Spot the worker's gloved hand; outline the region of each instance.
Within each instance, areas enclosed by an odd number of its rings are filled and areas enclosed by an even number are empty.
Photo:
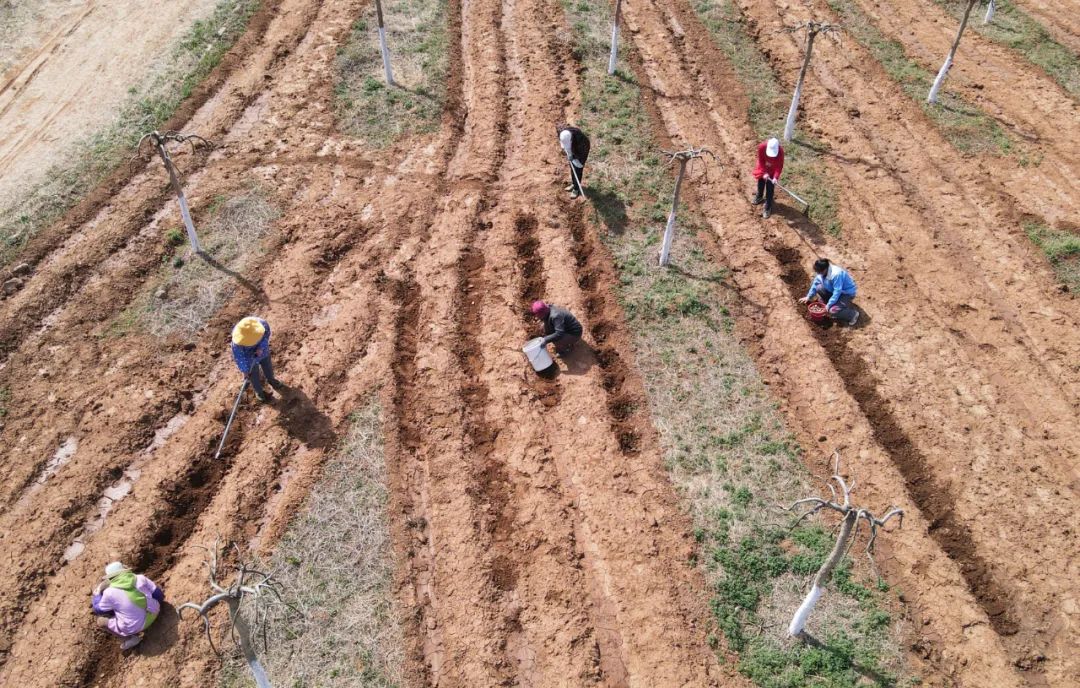
[[[801,304],[805,304],[809,302],[809,298],[807,297],[803,297],[797,300]]]
[[[835,314],[841,311],[841,306],[837,305],[833,305],[829,310],[830,313]]]
[[[583,163],[582,163],[576,159],[572,161],[572,164],[576,167],[580,169],[583,168]]]

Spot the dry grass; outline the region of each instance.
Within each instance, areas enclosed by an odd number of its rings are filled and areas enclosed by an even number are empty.
[[[270,563],[287,591],[287,600],[301,612],[300,617],[288,617],[272,627],[268,650],[260,657],[274,685],[290,688],[387,688],[401,685],[404,642],[393,602],[393,564],[387,518],[387,479],[380,430],[380,408],[373,402],[351,416],[351,426],[337,453],[327,462],[322,478],[276,548]],[[223,672],[221,684],[224,688],[253,686],[241,658],[234,658]]]
[[[196,215],[196,228],[203,250],[214,263],[190,254],[187,260],[178,256],[162,267],[159,279],[153,281],[143,294],[110,325],[109,334],[120,337],[138,326],[158,337],[180,336],[191,341],[200,333],[213,314],[219,310],[236,290],[239,279],[264,252],[263,241],[278,216],[278,211],[261,191],[256,189],[232,198],[218,197],[208,210],[209,219],[203,221]],[[185,234],[179,227],[167,230],[164,240],[175,247],[184,246]]]

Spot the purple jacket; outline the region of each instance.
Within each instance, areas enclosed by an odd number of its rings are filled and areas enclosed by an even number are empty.
[[[126,572],[114,577],[110,585],[100,594],[92,595],[92,609],[95,614],[110,616],[108,628],[114,634],[123,637],[134,635],[141,632],[153,622],[160,610],[164,597],[163,590],[147,577]]]

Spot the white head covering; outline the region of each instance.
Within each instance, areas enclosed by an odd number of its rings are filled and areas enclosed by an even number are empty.
[[[569,155],[571,154],[572,134],[569,130],[564,130],[560,132],[559,137],[560,142],[565,152]]]
[[[115,561],[108,564],[105,568],[105,577],[110,579],[122,573],[130,571],[120,561]]]
[[[780,144],[777,138],[769,138],[766,144],[766,155],[769,157],[776,157],[778,156]]]

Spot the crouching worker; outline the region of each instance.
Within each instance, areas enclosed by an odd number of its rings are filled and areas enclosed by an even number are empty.
[[[164,601],[163,590],[147,577],[135,574],[117,561],[106,565],[104,579],[92,590],[92,611],[97,616],[96,625],[121,639],[121,650],[132,649],[142,641],[142,633],[155,621]]]
[[[260,372],[260,368],[273,388],[279,390],[285,386],[274,375],[271,361],[269,344],[271,333],[268,323],[264,319],[253,317],[245,317],[236,324],[232,331],[232,354],[239,370],[248,379],[259,401],[266,402],[270,396],[263,388]]]
[[[815,275],[807,295],[799,300],[800,303],[807,303],[812,300],[820,300],[825,302],[830,317],[854,327],[859,317],[859,312],[852,303],[856,295],[856,285],[850,274],[839,266],[832,265],[828,259],[821,258],[815,261],[813,267]]]
[[[567,309],[554,305],[550,305],[541,300],[533,302],[531,309],[532,314],[542,323],[544,333],[543,344],[554,343],[557,354],[561,356],[568,354],[581,338],[583,333],[583,328],[579,321]]]

